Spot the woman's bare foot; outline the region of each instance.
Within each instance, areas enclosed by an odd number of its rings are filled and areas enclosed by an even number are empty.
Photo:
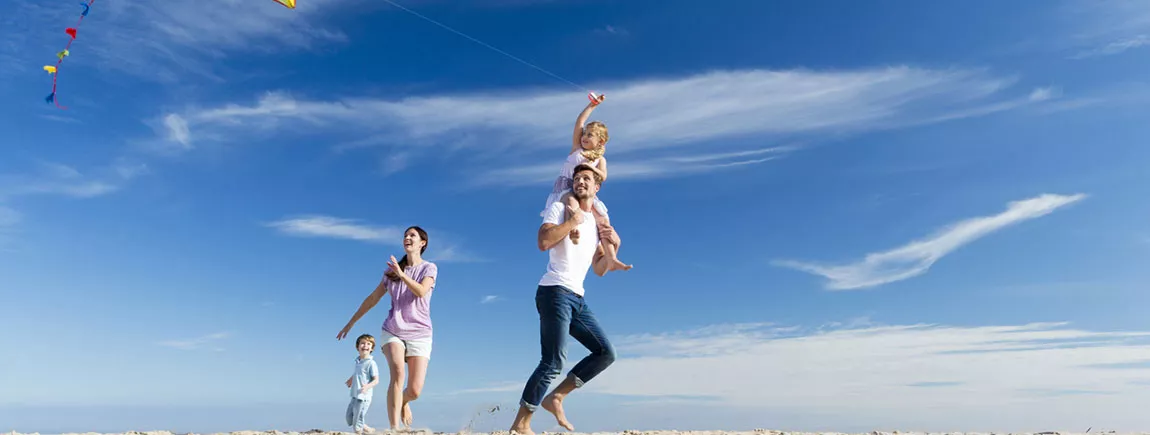
[[[410,402],[405,402],[402,407],[401,412],[401,418],[403,425],[407,427],[409,430],[412,424],[413,418],[410,407]]]
[[[559,425],[570,431],[574,431],[573,425],[567,421],[562,405],[563,397],[551,394],[544,398],[541,404],[543,408],[552,413],[556,418]]]
[[[530,427],[519,427],[513,426],[510,430],[510,435],[536,435]]]

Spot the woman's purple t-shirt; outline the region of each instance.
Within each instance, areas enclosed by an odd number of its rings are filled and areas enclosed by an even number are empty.
[[[432,323],[430,315],[430,300],[437,278],[437,267],[433,262],[424,261],[418,265],[405,267],[404,272],[416,282],[422,282],[426,276],[434,279],[425,297],[419,297],[401,280],[388,280],[386,286],[388,292],[391,296],[392,307],[382,329],[403,340],[408,340],[428,338],[432,337]]]

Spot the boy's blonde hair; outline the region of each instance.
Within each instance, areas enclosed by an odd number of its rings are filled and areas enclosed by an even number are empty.
[[[362,341],[367,340],[371,345],[371,351],[374,351],[376,342],[373,336],[369,334],[363,334],[357,338],[355,345],[357,349]]]
[[[583,157],[589,161],[595,161],[602,157],[605,153],[605,146],[609,139],[608,130],[604,123],[597,121],[593,121],[585,125],[584,131],[590,131],[594,134],[599,137],[601,143],[596,148],[589,150],[583,150],[582,153]]]

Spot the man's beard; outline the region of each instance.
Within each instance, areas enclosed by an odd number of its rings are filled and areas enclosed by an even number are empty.
[[[584,200],[589,199],[593,197],[593,195],[589,189],[582,192],[580,194],[578,190],[572,190],[572,194],[576,199],[581,201]]]

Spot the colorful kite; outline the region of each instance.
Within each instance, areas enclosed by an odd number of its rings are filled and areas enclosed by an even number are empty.
[[[290,9],[294,9],[296,1],[294,0],[272,0]]]
[[[70,55],[70,46],[77,36],[77,32],[84,19],[88,15],[91,6],[95,0],[90,0],[79,3],[83,8],[80,18],[75,27],[66,28],[65,31],[70,37],[65,49],[57,53],[58,60],[55,66],[47,65],[43,67],[45,71],[53,76],[52,85],[52,93],[44,99],[47,103],[54,104],[61,109],[66,109],[66,107],[60,105],[56,98],[58,70],[65,57]]]

